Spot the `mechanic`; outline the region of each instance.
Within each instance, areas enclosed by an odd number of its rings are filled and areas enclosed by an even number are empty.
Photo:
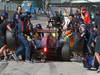
[[[63,20],[60,13],[57,11],[55,11],[55,15],[56,14],[52,19],[53,19],[53,24],[52,24],[54,28],[58,29],[61,28],[62,30],[62,26]]]
[[[28,22],[27,17],[28,16],[24,13],[20,15],[19,23],[17,23],[17,38],[19,41],[19,46],[16,51],[15,54],[13,54],[15,60],[18,61],[18,57],[21,53],[22,57],[23,62],[25,59],[25,62],[30,62],[30,50],[29,43],[25,36],[26,34],[26,29]],[[25,54],[25,58],[24,56]]]
[[[13,16],[13,19],[15,22],[17,24],[21,14],[22,14],[22,7],[20,6],[18,6]]]
[[[43,29],[41,24],[37,24],[35,28],[38,30],[39,29]],[[38,34],[40,38],[41,40],[43,36],[44,38],[44,33],[42,32],[38,32]]]
[[[95,52],[95,56],[99,65],[99,67],[97,71],[98,72],[100,72],[100,7],[99,7],[96,14],[95,24],[97,28],[97,36],[96,41]]]

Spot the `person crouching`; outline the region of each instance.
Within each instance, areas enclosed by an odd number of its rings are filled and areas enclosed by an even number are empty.
[[[8,20],[7,22],[8,15],[7,15],[4,13],[2,13],[0,17],[0,54],[3,54],[4,56],[4,60],[8,59],[7,58],[7,50],[6,37],[6,31],[7,29],[11,31],[11,30]]]

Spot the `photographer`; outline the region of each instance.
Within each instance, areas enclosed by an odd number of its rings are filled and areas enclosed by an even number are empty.
[[[90,31],[91,25],[91,16],[89,12],[87,10],[85,6],[82,6],[81,9],[81,18],[82,18],[85,25],[86,25],[86,29],[89,31]]]

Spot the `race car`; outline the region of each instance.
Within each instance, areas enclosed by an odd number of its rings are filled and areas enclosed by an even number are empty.
[[[50,60],[48,59],[61,60],[65,60],[69,61],[71,59],[72,55],[72,50],[73,50],[77,49],[75,47],[77,44],[78,48],[82,48],[82,47],[81,43],[79,46],[79,37],[72,32],[70,31],[68,31],[64,33],[63,32],[64,36],[59,39],[58,40],[58,35],[59,35],[57,30],[47,29],[37,29],[34,34],[31,35],[31,37],[30,39],[28,35],[27,39],[29,40],[31,48],[32,53],[32,57],[33,59],[35,58],[39,58],[43,61]],[[17,47],[16,44],[17,46],[16,41],[16,37],[15,39],[14,34],[9,31],[6,32],[7,43],[10,48]],[[40,36],[40,35],[38,34],[42,33],[45,35],[41,37]],[[64,37],[65,35],[65,39]]]

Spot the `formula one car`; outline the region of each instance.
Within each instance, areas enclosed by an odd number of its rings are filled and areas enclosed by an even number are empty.
[[[77,49],[75,47],[77,44],[79,50],[80,49],[82,48],[82,44],[79,45],[79,38],[71,32],[67,32],[66,34],[67,36],[66,38],[68,39],[60,38],[62,39],[58,39],[58,31],[49,29],[49,30],[38,29],[35,34],[32,34],[32,36],[34,37],[30,38],[32,40],[29,40],[30,44],[32,53],[31,51],[32,54],[33,52],[32,56],[33,60],[35,58],[39,58],[44,61],[47,59],[50,60],[48,59],[61,60],[65,60],[69,61],[72,55],[72,50],[73,50]],[[9,31],[6,32],[7,43],[10,48],[17,47],[16,44],[16,37],[15,39],[14,34]],[[39,34],[42,33],[45,35],[43,37],[42,35],[41,39]],[[29,37],[27,38],[29,39]]]

